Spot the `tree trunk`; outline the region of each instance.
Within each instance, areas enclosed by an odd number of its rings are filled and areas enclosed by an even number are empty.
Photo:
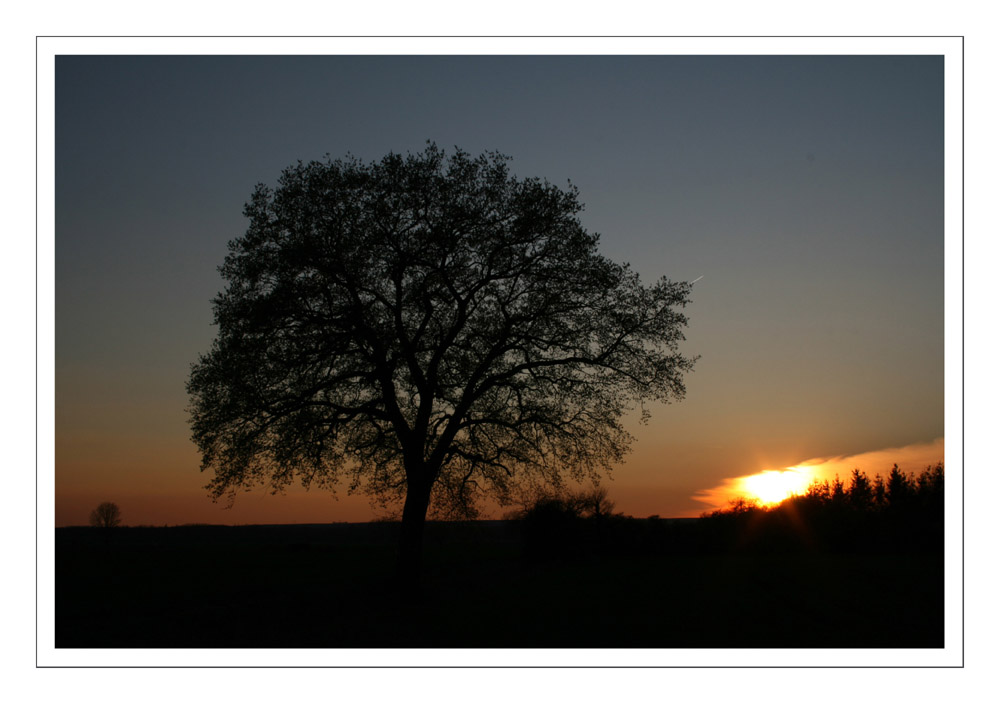
[[[403,510],[400,535],[397,569],[397,575],[404,592],[415,596],[419,587],[423,536],[426,514],[429,503],[430,489],[411,484],[408,488]]]

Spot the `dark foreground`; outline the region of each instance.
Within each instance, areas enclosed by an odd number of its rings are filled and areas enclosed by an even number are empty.
[[[185,648],[348,647],[414,647],[873,648],[944,647],[943,558],[941,551],[887,548],[838,550],[770,544],[761,549],[725,549],[697,536],[697,522],[635,520],[613,535],[630,535],[628,540],[551,535],[527,545],[518,523],[432,524],[428,527],[423,593],[416,603],[402,598],[393,581],[396,529],[393,524],[88,529],[66,528],[56,530],[56,647],[181,647]]]

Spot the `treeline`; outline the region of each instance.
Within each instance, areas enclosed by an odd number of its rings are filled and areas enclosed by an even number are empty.
[[[888,510],[911,510],[917,507],[926,510],[943,509],[944,489],[944,469],[942,463],[928,467],[918,475],[903,473],[895,463],[885,480],[879,473],[872,479],[858,469],[854,469],[847,483],[836,476],[833,481],[814,481],[803,495],[790,497],[770,510],[793,507],[810,511],[846,509],[864,512],[878,512]],[[739,498],[732,502],[730,508],[712,512],[708,517],[757,510],[768,510],[751,499]]]
[[[729,508],[703,515],[702,520],[708,533],[718,535],[721,541],[729,540],[735,549],[768,550],[797,549],[816,549],[830,551],[875,552],[879,551],[912,552],[937,551],[943,549],[944,531],[944,465],[940,463],[917,474],[906,474],[895,464],[884,479],[879,473],[872,478],[856,468],[846,482],[837,477],[832,481],[814,482],[803,495],[793,496],[774,506],[766,507],[745,497],[735,500]]]
[[[729,508],[707,513],[696,519],[631,518],[617,512],[604,491],[543,497],[512,518],[519,518],[525,557],[536,562],[584,555],[636,553],[698,554],[744,552],[935,552],[943,550],[944,530],[944,471],[942,463],[916,474],[906,474],[894,465],[885,478],[878,474],[871,478],[856,468],[847,480],[816,482],[805,493],[768,508],[746,497],[735,500]]]

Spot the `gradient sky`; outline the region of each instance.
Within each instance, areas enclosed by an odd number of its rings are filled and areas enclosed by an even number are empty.
[[[365,160],[423,148],[427,139],[472,153],[495,149],[513,157],[513,172],[579,186],[585,228],[600,233],[603,254],[630,263],[647,279],[696,280],[684,353],[701,356],[682,403],[654,408],[649,426],[634,424],[635,450],[606,484],[619,509],[633,515],[692,516],[706,509],[705,494],[738,476],[830,458],[884,475],[891,455],[909,472],[943,459],[944,403],[943,58],[938,56],[306,57],[56,57],[56,525],[82,524],[100,501],[118,502],[127,524],[365,521],[375,515],[365,499],[298,491],[277,498],[260,491],[241,496],[229,511],[208,499],[186,419],[188,368],[214,339],[210,301],[223,285],[217,270],[229,241],[246,231],[241,209],[257,182],[273,184],[283,168],[297,161],[351,153]]]

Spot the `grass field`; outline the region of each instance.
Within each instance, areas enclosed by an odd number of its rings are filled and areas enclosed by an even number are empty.
[[[652,648],[749,647],[943,647],[943,559],[934,553],[694,552],[668,548],[577,550],[543,560],[525,560],[522,540],[516,523],[493,522],[469,525],[430,524],[426,541],[423,594],[417,603],[402,599],[393,578],[396,526],[389,524],[89,529],[56,529],[56,647],[252,647],[648,647]]]

